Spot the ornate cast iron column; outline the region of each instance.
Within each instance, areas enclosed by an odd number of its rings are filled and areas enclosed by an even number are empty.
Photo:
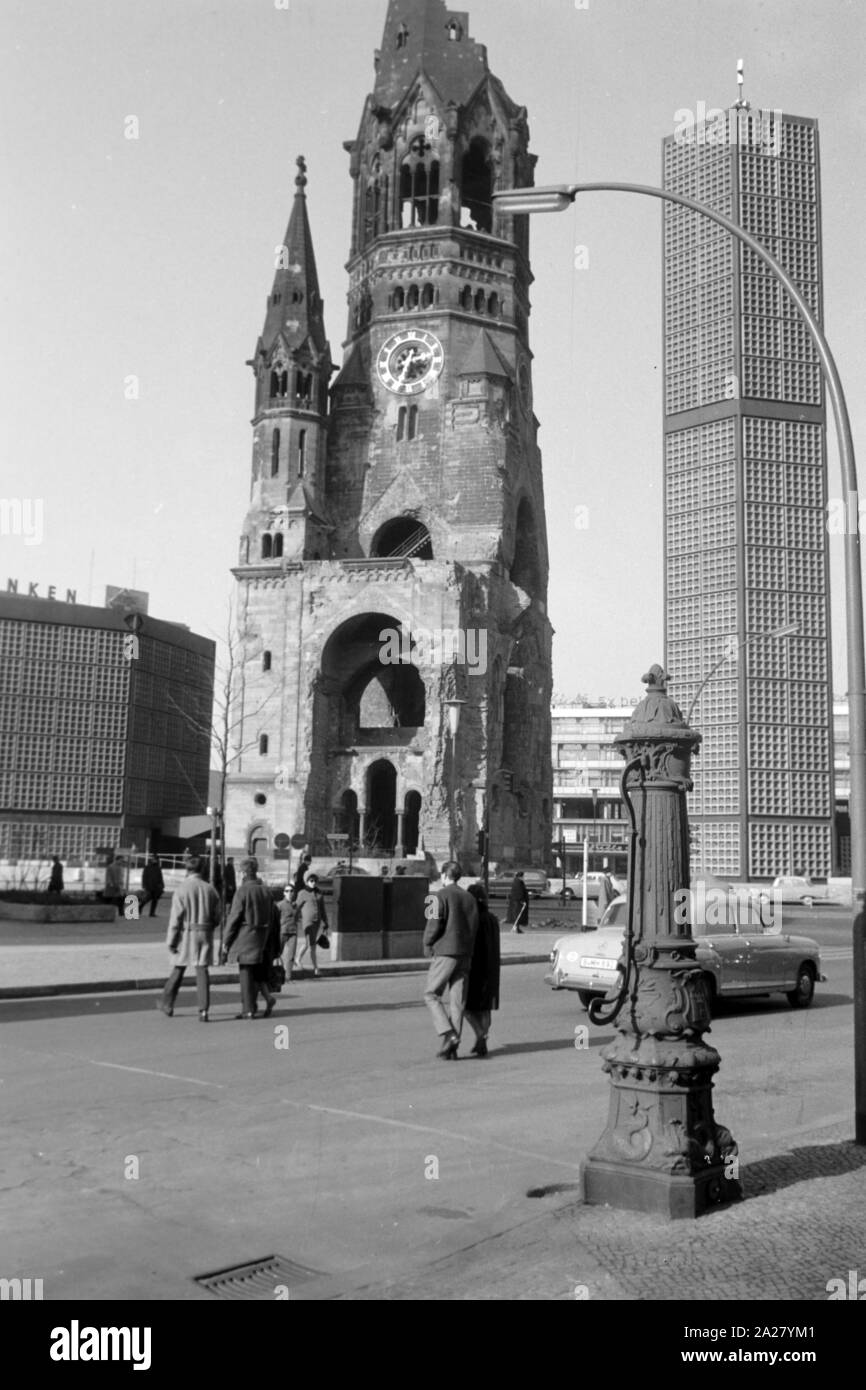
[[[585,1202],[659,1213],[675,1218],[696,1216],[709,1207],[737,1199],[742,1195],[736,1176],[736,1146],[729,1131],[714,1122],[711,1081],[720,1064],[719,1053],[702,1039],[710,1021],[710,1009],[685,907],[690,881],[686,792],[691,789],[690,761],[701,740],[666,693],[666,673],[656,665],[642,678],[648,691],[616,743],[627,761],[622,783],[624,797],[634,819],[629,869],[629,929],[621,965],[625,976],[615,1005],[597,1000],[589,1011],[594,1023],[616,1022],[618,1037],[604,1051],[604,1067],[612,1080],[608,1124],[585,1166]]]

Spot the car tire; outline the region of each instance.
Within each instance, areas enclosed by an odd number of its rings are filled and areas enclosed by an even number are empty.
[[[718,994],[716,981],[713,975],[705,973],[703,977],[705,985],[707,1002],[709,1015],[711,1019],[716,1016],[718,1003]]]
[[[569,902],[573,901],[575,896],[573,890],[568,888],[559,891],[559,897],[565,902]]]
[[[591,991],[585,990],[577,990],[579,1000],[585,1009],[587,1009],[594,998],[603,997]]]
[[[815,976],[813,967],[809,963],[803,962],[799,968],[797,979],[797,985],[794,990],[787,992],[787,998],[791,1006],[795,1008],[807,1008],[812,1004],[815,990]]]
[[[814,900],[811,896],[807,896],[800,900],[804,906],[808,908],[813,908]]]

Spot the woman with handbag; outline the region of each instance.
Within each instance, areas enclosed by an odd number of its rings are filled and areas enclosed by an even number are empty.
[[[304,935],[304,941],[295,963],[295,968],[300,970],[303,957],[309,948],[311,956],[314,976],[318,977],[319,973],[317,966],[317,945],[323,949],[329,949],[330,944],[327,935],[328,923],[323,894],[318,887],[318,876],[314,873],[308,873],[305,880],[305,887],[298,893],[296,901],[296,911],[299,923]]]

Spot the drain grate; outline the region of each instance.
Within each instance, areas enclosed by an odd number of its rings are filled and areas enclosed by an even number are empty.
[[[282,1289],[289,1289],[313,1279],[322,1277],[322,1272],[303,1266],[280,1255],[271,1255],[261,1259],[205,1275],[195,1276],[194,1281],[220,1299],[273,1301],[279,1297]]]

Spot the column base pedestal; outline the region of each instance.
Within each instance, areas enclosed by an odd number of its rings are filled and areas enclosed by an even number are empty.
[[[739,1182],[725,1176],[725,1164],[716,1165],[696,1174],[675,1174],[643,1169],[634,1164],[589,1158],[584,1167],[584,1200],[587,1205],[609,1205],[614,1208],[659,1215],[672,1219],[693,1219],[708,1210],[741,1200],[742,1194]]]

